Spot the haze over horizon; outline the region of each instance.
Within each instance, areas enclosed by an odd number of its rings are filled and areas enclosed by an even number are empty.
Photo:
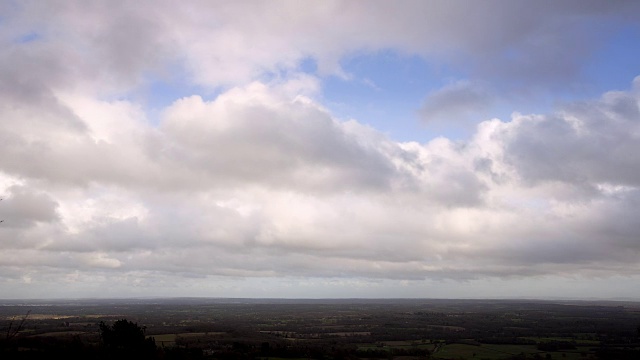
[[[640,1],[313,1],[195,1],[184,4],[170,1],[0,1],[0,259],[0,299],[182,297],[261,298],[493,298],[640,299],[640,16]]]

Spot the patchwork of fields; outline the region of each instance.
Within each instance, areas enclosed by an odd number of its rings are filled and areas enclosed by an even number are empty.
[[[147,338],[153,338],[158,349],[189,349],[190,354],[199,358],[322,359],[337,358],[372,359],[631,359],[640,354],[640,303],[605,303],[579,302],[468,300],[315,300],[158,299],[154,300],[135,300],[87,301],[76,303],[57,302],[21,304],[0,303],[0,332],[10,334],[21,322],[21,326],[11,339],[2,342],[3,349],[34,351],[43,343],[70,342],[100,349],[101,341],[98,324],[126,318],[142,328]]]

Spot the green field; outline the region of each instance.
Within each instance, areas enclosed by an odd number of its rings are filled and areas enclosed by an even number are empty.
[[[372,343],[358,344],[357,349],[361,351],[378,351],[382,350],[386,351],[390,351],[393,349],[410,349],[414,348],[423,350],[424,349],[431,351],[434,349],[435,345],[429,341],[387,341],[376,344]]]
[[[193,333],[176,333],[164,334],[150,335],[146,337],[153,337],[157,344],[167,346],[174,346],[177,339],[182,338],[200,338],[210,336],[217,336],[225,333],[222,332],[206,332],[208,333],[200,332]]]
[[[587,347],[579,347],[575,350],[551,352],[544,352],[540,351],[533,345],[505,345],[483,344],[479,346],[460,344],[450,344],[440,348],[437,352],[433,354],[433,358],[438,359],[481,359],[494,360],[507,359],[516,355],[524,354],[528,360],[538,358],[557,360],[574,360],[589,359],[589,355],[592,354],[591,348]]]
[[[581,339],[569,337],[522,337],[522,339],[531,340],[537,343],[544,342],[551,342],[555,341],[560,342],[564,341],[565,342],[573,342],[577,345],[596,346],[600,344],[600,341],[594,340],[585,339]]]
[[[60,331],[58,332],[51,332],[43,333],[35,335],[33,336],[52,337],[81,335],[87,333],[83,331]]]
[[[73,345],[89,354],[102,351],[100,322],[114,323],[114,314],[122,314],[143,328],[147,336],[154,338],[159,353],[179,353],[195,355],[200,350],[206,360],[235,358],[258,359],[294,359],[307,356],[316,359],[334,358],[396,360],[422,359],[457,360],[461,359],[496,360],[517,359],[594,360],[599,356],[603,359],[640,359],[640,313],[629,311],[638,307],[610,306],[580,302],[574,305],[549,302],[424,300],[420,299],[395,300],[321,301],[284,303],[263,300],[239,304],[207,299],[193,299],[178,303],[155,300],[151,303],[110,302],[106,304],[31,304],[32,312],[40,315],[34,318],[23,316],[26,311],[23,303],[0,306],[0,319],[25,319],[24,326],[12,333],[12,320],[0,324],[5,339],[5,352],[21,350],[45,353],[55,344],[64,349]],[[69,316],[71,320],[60,321],[59,316]],[[100,317],[92,318],[98,312]]]
[[[435,353],[433,354],[433,358],[442,359],[505,359],[522,353],[527,354],[541,353],[532,345],[486,345],[484,344],[479,346],[462,344],[450,344],[442,347]]]

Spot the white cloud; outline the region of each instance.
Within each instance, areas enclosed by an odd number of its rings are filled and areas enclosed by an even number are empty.
[[[23,266],[35,280],[45,264],[90,272],[104,267],[124,271],[176,271],[203,276],[269,276],[360,277],[401,279],[501,277],[590,271],[635,274],[637,225],[632,214],[637,207],[637,184],[627,163],[618,159],[614,148],[607,156],[593,157],[587,149],[617,136],[616,146],[634,146],[635,127],[633,106],[619,106],[638,100],[634,91],[603,95],[602,99],[576,104],[552,115],[518,115],[510,122],[492,120],[481,124],[471,141],[456,143],[440,137],[428,143],[393,143],[377,132],[353,122],[340,122],[308,98],[303,102],[276,86],[254,83],[246,87],[232,89],[210,102],[194,96],[180,100],[168,109],[159,129],[131,119],[141,134],[154,133],[160,142],[135,141],[131,136],[106,136],[110,147],[122,152],[117,161],[100,163],[106,171],[93,173],[82,189],[51,171],[32,176],[28,167],[11,169],[26,185],[5,188],[3,237],[16,235],[23,243],[3,241],[4,250],[25,252],[19,263],[6,257],[1,267]],[[79,116],[90,130],[111,110],[124,117],[117,103],[96,105],[105,111],[99,117]],[[73,156],[84,158],[88,154],[81,147],[58,160],[78,165]],[[78,143],[93,147],[95,132],[87,131]],[[68,102],[70,109],[79,114],[84,102]],[[69,166],[66,171],[86,175],[86,168]],[[570,124],[578,122],[585,141]],[[544,146],[530,146],[532,141],[544,141]],[[554,149],[553,161],[543,153]],[[144,156],[144,167],[133,165]],[[24,192],[35,187],[40,195]]]
[[[391,48],[402,52],[421,55],[451,64],[465,65],[472,56],[477,75],[525,80],[530,83],[559,85],[580,75],[579,60],[599,46],[614,24],[637,21],[638,4],[632,1],[611,3],[567,1],[550,5],[519,1],[493,1],[478,3],[443,1],[360,2],[332,1],[308,4],[286,1],[263,3],[251,1],[217,2],[195,2],[177,5],[169,1],[140,2],[117,6],[104,2],[69,1],[44,3],[36,1],[9,5],[10,19],[3,38],[14,50],[5,53],[5,59],[18,56],[22,61],[18,67],[32,75],[18,79],[23,89],[37,85],[35,77],[64,88],[90,85],[101,92],[137,84],[150,72],[161,75],[174,70],[176,64],[185,69],[191,80],[208,86],[233,85],[253,80],[265,73],[296,68],[302,60],[311,57],[317,60],[321,73],[343,74],[339,64],[344,56],[358,52]],[[21,43],[15,39],[34,32],[40,37],[35,41]],[[70,84],[68,77],[76,78]]]
[[[214,102],[206,102],[197,96],[181,99],[167,109],[161,128],[165,136],[165,146],[171,146],[166,154],[167,161],[176,162],[187,166],[186,171],[197,171],[203,187],[217,184],[270,183],[275,186],[321,190],[325,188],[346,187],[379,188],[388,186],[393,174],[393,166],[385,154],[351,139],[347,129],[309,99],[284,96],[260,83],[254,83],[245,88],[235,88],[220,96]]]
[[[634,154],[640,151],[638,140],[640,136],[637,120],[640,116],[637,93],[631,92],[605,93],[598,101],[579,103],[569,106],[565,111],[546,116],[522,115],[516,114],[510,125],[504,127],[504,146],[507,154],[507,161],[515,166],[526,180],[535,182],[554,181],[568,182],[574,185],[594,186],[599,183],[608,183],[614,185],[627,185],[637,187],[640,183],[640,165],[637,158]]]
[[[242,292],[227,279],[248,278],[247,282],[300,279],[331,290],[394,281],[506,278],[570,275],[637,275],[638,229],[634,216],[638,209],[640,112],[637,78],[631,90],[606,93],[599,99],[575,102],[551,114],[515,114],[511,120],[484,120],[466,142],[440,138],[425,142],[396,142],[356,120],[339,120],[321,104],[322,78],[297,72],[303,58],[318,61],[319,74],[341,74],[340,61],[348,54],[390,48],[460,65],[470,53],[477,57],[476,76],[558,83],[574,75],[561,73],[594,45],[585,40],[567,57],[562,46],[584,39],[579,31],[595,19],[633,20],[635,3],[580,3],[582,17],[571,17],[575,4],[568,1],[546,8],[522,2],[490,2],[484,3],[432,2],[368,3],[335,1],[314,3],[280,2],[268,5],[253,2],[195,3],[177,7],[168,2],[113,4],[100,2],[28,2],[9,6],[12,15],[0,31],[3,50],[0,54],[0,101],[0,217],[0,292],[27,296],[39,293],[34,287],[65,280],[71,290],[84,294],[101,289],[94,284],[119,284],[113,294],[130,286],[143,291],[173,291],[177,279],[186,279],[191,290],[213,278],[224,284],[212,291]],[[193,82],[218,90],[215,96],[195,94],[177,99],[163,109],[158,124],[150,120],[148,111],[131,96],[143,82],[176,68]],[[424,105],[427,113],[459,119],[490,98],[488,89],[474,81],[455,83],[431,94]],[[526,75],[512,73],[510,67],[526,66]],[[30,41],[17,41],[30,31],[38,34]],[[553,62],[561,52],[567,61]]]

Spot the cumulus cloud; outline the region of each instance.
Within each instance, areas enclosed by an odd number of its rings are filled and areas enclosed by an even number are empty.
[[[580,16],[572,16],[576,4],[567,2],[542,7],[523,2],[378,2],[261,3],[257,2],[193,3],[176,8],[169,4],[82,2],[26,2],[7,5],[9,16],[1,25],[0,40],[7,50],[0,52],[0,112],[0,218],[0,289],[25,288],[25,278],[32,284],[58,282],[95,290],[95,282],[170,289],[178,278],[203,287],[209,279],[292,277],[407,280],[530,277],[557,274],[638,274],[637,211],[640,180],[638,153],[640,91],[637,78],[629,90],[604,93],[600,98],[575,102],[545,114],[514,114],[512,118],[482,121],[467,140],[456,141],[442,137],[425,142],[397,142],[356,119],[340,119],[321,104],[322,76],[341,73],[340,59],[355,52],[389,48],[463,66],[468,53],[478,57],[471,72],[518,82],[529,77],[552,83],[564,81],[578,57],[595,46],[578,30],[595,21],[634,21],[636,2],[580,2]],[[426,118],[459,120],[494,98],[488,86],[471,80],[451,84],[426,96],[423,112]],[[195,93],[177,98],[163,108],[157,119],[133,96],[146,80],[175,69],[191,83],[217,90],[212,95]],[[301,60],[314,58],[320,67],[316,74],[299,74]],[[565,44],[576,44],[573,54],[562,53]],[[523,65],[525,76],[508,70]],[[567,61],[550,61],[561,54]],[[553,38],[550,48],[540,45]]]
[[[4,226],[1,233],[33,241],[28,246],[4,240],[4,249],[36,252],[20,260],[20,266],[36,269],[60,264],[82,270],[105,269],[124,271],[178,271],[205,276],[348,276],[405,279],[530,275],[587,270],[618,273],[622,263],[627,272],[635,272],[638,227],[632,214],[637,205],[638,185],[631,169],[633,157],[617,158],[622,151],[598,152],[588,150],[595,144],[633,148],[637,124],[631,102],[639,102],[636,90],[603,95],[601,99],[574,104],[550,115],[517,115],[510,121],[491,120],[480,124],[474,138],[457,143],[440,137],[427,143],[394,143],[375,131],[353,122],[341,122],[309,98],[300,98],[281,91],[280,86],[254,83],[244,88],[234,88],[210,102],[198,97],[181,98],[168,108],[159,127],[137,123],[142,134],[151,133],[164,141],[149,144],[123,136],[101,136],[99,141],[91,130],[83,133],[89,148],[102,141],[123,152],[116,164],[98,156],[88,163],[100,162],[107,170],[91,174],[91,181],[79,188],[72,182],[62,182],[55,171],[33,176],[29,168],[12,170],[26,185],[5,188],[4,214],[8,223],[22,224],[19,230]],[[58,160],[78,164],[73,158],[87,156],[87,151],[80,148]],[[79,116],[90,130],[102,118]],[[82,102],[67,102],[72,110],[83,107]],[[144,168],[137,168],[137,156],[144,156]],[[16,266],[15,260],[6,259],[2,267]],[[84,174],[92,167],[66,170]],[[156,170],[152,176],[143,174],[150,168]],[[616,135],[617,143],[607,143]],[[37,240],[44,230],[47,237]],[[545,142],[533,147],[532,141]]]
[[[637,187],[640,183],[639,163],[634,155],[638,150],[639,133],[637,129],[640,110],[638,103],[637,90],[630,92],[609,92],[597,101],[573,104],[560,113],[547,116],[532,116],[515,115],[505,135],[505,146],[508,153],[508,161],[517,166],[525,179],[532,181],[557,181],[594,186],[598,184],[605,184]]]
[[[252,182],[268,182],[292,188],[297,187],[345,187],[352,188],[356,185],[377,188],[388,186],[392,176],[393,165],[384,153],[353,140],[349,134],[350,130],[334,120],[328,113],[303,97],[286,100],[271,96],[264,85],[256,83],[245,89],[236,89],[209,103],[196,96],[179,100],[168,109],[161,127],[173,148],[174,160],[193,168],[198,168],[202,175],[208,175],[211,181]]]

